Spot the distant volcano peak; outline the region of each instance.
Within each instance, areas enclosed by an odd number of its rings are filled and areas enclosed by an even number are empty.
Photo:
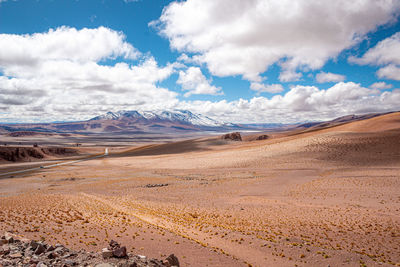
[[[112,112],[110,111],[102,115],[90,119],[90,121],[99,120],[138,120],[151,122],[160,121],[158,122],[166,121],[198,126],[216,127],[227,126],[233,126],[232,123],[221,122],[201,114],[195,114],[188,110],[168,110],[146,111],[140,111],[132,110],[128,111],[124,110],[122,111]]]

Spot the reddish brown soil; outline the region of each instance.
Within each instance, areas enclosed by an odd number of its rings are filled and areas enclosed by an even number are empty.
[[[133,252],[159,258],[172,253],[178,256],[183,266],[324,266],[387,266],[400,265],[400,113],[392,114],[312,132],[291,134],[271,134],[268,140],[229,142],[213,139],[200,139],[164,145],[154,145],[135,148],[104,158],[44,170],[17,178],[0,180],[0,231],[13,230],[29,238],[44,238],[50,243],[60,242],[75,249],[84,248],[98,252],[111,237],[132,248]]]

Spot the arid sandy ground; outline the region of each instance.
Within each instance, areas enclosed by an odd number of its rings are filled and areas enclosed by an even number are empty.
[[[76,249],[82,248],[98,251],[112,238],[128,245],[135,253],[156,257],[173,253],[178,256],[183,266],[339,266],[400,266],[400,112],[312,132],[292,135],[288,134],[262,141],[231,142],[209,139],[200,139],[164,145],[150,145],[108,157],[44,170],[19,177],[0,179],[0,231],[13,230],[29,238],[45,239],[50,243],[62,243]]]

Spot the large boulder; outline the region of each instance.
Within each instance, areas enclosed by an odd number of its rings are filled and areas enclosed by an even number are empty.
[[[222,135],[221,138],[225,140],[239,141],[243,141],[242,140],[241,136],[239,132],[232,132],[234,133],[230,133]]]

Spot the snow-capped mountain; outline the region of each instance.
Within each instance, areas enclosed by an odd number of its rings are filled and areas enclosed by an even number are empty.
[[[31,124],[21,125],[7,126],[6,131],[36,131],[45,132],[68,133],[88,133],[92,134],[103,133],[132,134],[164,134],[187,133],[207,131],[222,132],[234,130],[248,129],[244,126],[219,121],[200,114],[196,114],[186,110],[177,110],[169,111],[165,110],[153,111],[138,111],[132,110],[128,111],[124,110],[123,111],[109,112],[85,121],[54,123]]]
[[[201,114],[195,114],[187,110],[178,110],[168,111],[164,110],[156,111],[128,111],[108,112],[105,114],[95,117],[89,121],[100,120],[118,120],[122,121],[127,120],[139,120],[143,122],[146,121],[153,123],[156,122],[171,122],[204,127],[230,127],[235,126],[231,123],[229,123],[218,121]]]
[[[136,134],[140,135],[145,134],[179,134],[208,131],[209,132],[221,132],[251,130],[258,130],[266,128],[271,128],[276,126],[263,124],[257,125],[228,123],[211,118],[201,114],[193,113],[187,110],[165,110],[149,111],[124,110],[120,111],[112,112],[111,111],[88,120],[72,122],[49,123],[29,124],[6,125],[0,129],[6,132],[25,131],[47,132],[56,133],[72,133],[95,134],[105,133],[126,134]]]

